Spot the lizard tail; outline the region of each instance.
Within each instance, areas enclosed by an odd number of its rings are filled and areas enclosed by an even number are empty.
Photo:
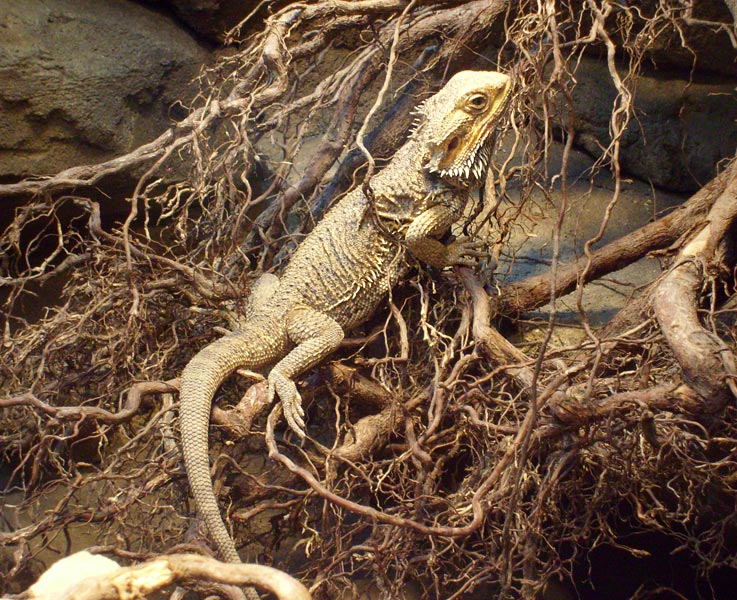
[[[198,512],[204,519],[211,538],[215,543],[222,559],[228,562],[241,562],[234,543],[222,519],[210,476],[208,432],[212,400],[220,385],[236,368],[258,369],[273,359],[268,350],[258,346],[260,341],[249,326],[246,330],[225,336],[205,347],[191,359],[182,373],[180,399],[180,430],[184,461],[189,482]]]

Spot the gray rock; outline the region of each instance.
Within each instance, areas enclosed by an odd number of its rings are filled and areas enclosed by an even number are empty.
[[[697,189],[715,176],[718,161],[734,156],[737,145],[737,95],[735,91],[735,81],[726,78],[689,82],[671,74],[659,73],[644,76],[638,81],[635,98],[636,118],[631,120],[622,139],[620,161],[625,171],[656,186],[673,191],[689,192]],[[584,59],[576,73],[578,84],[573,92],[575,116],[576,143],[592,156],[600,156],[602,148],[610,144],[609,122],[616,93],[605,63],[594,59]]]
[[[0,0],[0,178],[7,180],[33,175],[52,174],[70,166],[107,160],[153,139],[170,125],[174,100],[188,97],[187,89],[209,55],[199,44],[168,17],[126,0]]]
[[[681,32],[672,27],[662,30],[659,35],[649,40],[646,55],[653,65],[660,69],[681,70],[684,77],[693,71],[701,73],[712,73],[722,75],[737,76],[737,52],[727,32],[735,21],[728,4],[737,6],[733,0],[692,0],[693,10],[691,19],[685,19],[685,2],[681,10],[674,7],[673,14],[681,26]],[[642,0],[642,14],[652,15],[660,4],[660,0]]]
[[[224,40],[226,32],[233,28],[261,4],[258,0],[144,0],[144,3],[173,11],[182,22],[199,36],[211,42],[220,43]],[[275,10],[285,2],[270,2],[269,10]],[[260,28],[261,20],[254,20],[254,24]],[[265,10],[261,10],[260,16],[267,14]]]

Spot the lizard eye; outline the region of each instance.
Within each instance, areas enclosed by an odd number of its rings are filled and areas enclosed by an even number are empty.
[[[488,105],[488,98],[486,94],[478,93],[469,97],[467,101],[467,106],[474,111],[482,111],[486,109]]]

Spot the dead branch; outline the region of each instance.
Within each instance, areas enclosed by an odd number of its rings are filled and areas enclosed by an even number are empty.
[[[301,583],[282,571],[266,566],[250,564],[235,564],[223,563],[212,558],[198,555],[176,554],[161,557],[142,564],[123,568],[101,576],[88,578],[60,597],[64,600],[122,600],[126,598],[145,598],[175,583],[208,582],[241,586],[254,586],[273,594],[279,599],[310,600],[312,596]]]
[[[495,365],[504,367],[518,382],[523,388],[531,386],[533,381],[533,374],[527,367],[517,366],[531,363],[530,359],[522,352],[502,336],[490,324],[492,314],[491,307],[491,299],[469,269],[463,268],[459,270],[464,284],[471,297],[473,306],[473,334],[476,341],[490,357]]]
[[[131,386],[124,405],[121,410],[114,413],[97,407],[74,406],[70,407],[57,407],[44,402],[31,393],[9,398],[0,398],[0,408],[6,408],[22,406],[32,407],[44,413],[59,422],[68,421],[80,421],[88,418],[109,425],[125,422],[131,419],[139,410],[143,396],[179,391],[179,380],[175,379],[167,382],[140,382]]]
[[[685,244],[672,266],[655,288],[652,301],[655,315],[666,339],[683,372],[684,383],[691,389],[683,391],[683,396],[690,399],[695,395],[700,399],[696,406],[689,406],[690,412],[712,414],[721,412],[727,403],[737,398],[737,360],[728,345],[717,335],[703,326],[698,313],[701,291],[709,279],[713,278],[720,267],[717,252],[717,248],[723,248],[722,256],[728,251],[733,253],[735,224],[737,219],[737,176],[732,172],[732,177],[714,203],[705,221],[704,227]]]

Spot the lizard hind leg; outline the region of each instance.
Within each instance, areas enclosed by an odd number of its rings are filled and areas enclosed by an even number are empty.
[[[331,317],[319,311],[306,306],[301,305],[291,309],[287,315],[287,330],[290,341],[296,345],[285,357],[274,366],[268,376],[269,400],[272,401],[276,395],[281,402],[284,415],[290,428],[302,438],[305,434],[304,411],[302,407],[301,398],[293,379],[321,361],[338,347],[344,336],[343,328]]]

